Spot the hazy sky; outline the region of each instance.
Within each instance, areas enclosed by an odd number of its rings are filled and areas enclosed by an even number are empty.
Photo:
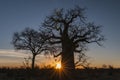
[[[73,6],[78,5],[82,7],[86,7],[86,14],[85,14],[88,18],[89,21],[92,21],[99,25],[103,25],[102,31],[105,36],[107,40],[103,43],[104,47],[100,47],[95,44],[90,45],[89,47],[89,51],[86,52],[86,53],[90,58],[91,56],[91,61],[92,65],[97,66],[104,64],[109,64],[117,67],[119,66],[120,68],[120,41],[120,0],[0,0],[0,65],[3,65],[3,63],[9,64],[14,62],[14,60],[18,61],[21,63],[23,63],[19,61],[23,59],[23,55],[22,57],[19,52],[15,52],[13,51],[14,49],[10,42],[11,42],[12,38],[14,32],[23,30],[26,27],[31,27],[37,30],[45,18],[47,16],[56,8],[66,8],[64,9],[75,7]],[[11,56],[12,54],[12,58]]]

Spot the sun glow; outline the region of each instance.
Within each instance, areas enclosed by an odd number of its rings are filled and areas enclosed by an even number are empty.
[[[61,63],[56,63],[56,69],[61,69]]]

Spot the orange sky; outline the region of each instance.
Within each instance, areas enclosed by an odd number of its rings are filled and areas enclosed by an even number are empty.
[[[24,58],[26,58],[31,55],[27,53],[29,52],[18,51],[12,50],[2,50],[1,48],[0,53],[0,65],[1,63],[0,67],[6,66],[7,67],[18,67],[23,66]],[[89,59],[89,62],[92,64],[89,66],[94,67],[102,67],[103,64],[110,65],[112,65],[114,67],[120,67],[120,64],[118,64],[118,60],[113,61],[109,61],[109,57],[107,60],[106,57],[107,59],[106,55],[105,57],[98,56],[100,57],[93,57],[95,56],[90,54],[93,54],[91,52],[93,51],[88,51],[89,53],[85,54],[92,58]],[[50,65],[55,66],[55,65],[57,61],[55,61],[55,59],[51,56],[38,55],[36,58],[36,64],[40,66],[43,65],[41,66],[46,65]],[[89,56],[90,55],[92,56]]]

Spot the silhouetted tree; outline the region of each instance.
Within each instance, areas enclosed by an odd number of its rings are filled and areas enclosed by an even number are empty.
[[[86,46],[87,44],[92,43],[98,43],[96,44],[101,45],[100,42],[104,40],[104,38],[101,34],[101,29],[100,31],[101,26],[97,25],[93,24],[95,23],[88,22],[86,21],[86,17],[84,15],[84,9],[79,7],[80,6],[76,6],[74,9],[70,9],[66,10],[62,9],[56,9],[52,14],[52,15],[46,17],[45,22],[44,20],[43,26],[45,29],[46,33],[49,37],[49,43],[52,45],[58,45],[62,47],[62,51],[57,55],[61,55],[61,59],[62,67],[67,73],[67,71],[70,72],[70,71],[75,69],[74,58],[74,53],[81,53]]]
[[[41,53],[47,49],[46,47],[48,46],[45,45],[46,39],[45,41],[44,33],[35,31],[36,30],[29,28],[27,28],[21,32],[15,32],[13,36],[12,44],[14,45],[15,49],[20,50],[28,50],[32,53],[32,57],[31,61],[32,59],[32,64],[31,65],[32,69],[34,69],[35,59],[36,56]]]
[[[88,68],[89,68],[90,64],[90,62],[88,62],[89,57],[85,55],[85,54],[81,52],[80,54],[76,54],[77,58],[76,56],[77,60],[75,63],[75,67],[79,67],[77,68],[81,67],[85,69]]]
[[[26,58],[24,58],[23,67],[27,69],[28,68],[30,68],[30,63],[31,57],[30,56]]]

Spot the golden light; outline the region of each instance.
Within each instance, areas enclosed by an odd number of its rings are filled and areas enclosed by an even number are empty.
[[[56,63],[56,69],[61,69],[61,63]]]

